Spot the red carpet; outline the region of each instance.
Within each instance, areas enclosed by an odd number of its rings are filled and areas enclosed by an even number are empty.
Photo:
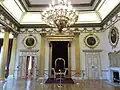
[[[61,80],[61,83],[64,84],[74,84],[74,81],[70,78],[65,78]],[[60,80],[57,80],[53,78],[48,78],[45,83],[53,84],[57,83],[56,84],[60,83]]]

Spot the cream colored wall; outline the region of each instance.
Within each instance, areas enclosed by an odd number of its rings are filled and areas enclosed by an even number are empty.
[[[85,36],[89,34],[90,33],[81,33],[79,37],[80,43],[80,60],[81,70],[85,70],[85,56],[83,50],[89,50],[88,46],[87,48],[84,42],[84,40]],[[99,44],[95,49],[103,50],[102,54],[101,52],[101,61],[103,71],[105,69],[106,69],[107,64],[104,63],[105,59],[104,61],[104,51],[103,49],[104,45],[104,33],[96,33],[96,34],[100,40],[100,43]],[[23,42],[23,40],[27,34],[19,34],[17,38],[17,48],[16,63],[16,68],[15,66],[16,70],[18,65],[19,59],[19,54],[20,50],[28,50],[24,47]],[[76,70],[76,66],[75,63],[76,65],[75,54],[75,43],[73,38],[73,41],[71,43],[71,64],[72,64],[71,66],[71,70],[74,71]],[[49,70],[49,43],[46,38],[45,51],[45,64],[46,62],[44,70],[47,72],[45,73],[49,73],[46,71]],[[31,49],[33,50],[36,49],[34,50],[39,49],[40,51],[40,46],[41,38],[39,34],[33,34],[36,38],[37,39],[37,43],[35,47]],[[38,61],[37,61],[39,64],[39,60],[40,52],[38,52]]]
[[[101,54],[100,52],[101,58],[100,56],[101,60],[101,68],[102,78],[105,79],[107,75],[106,75],[105,71],[109,69],[107,69],[108,63],[109,62],[105,59],[104,48],[105,38],[105,34],[103,33],[94,33],[97,37],[98,35],[98,37],[100,41],[100,42],[97,47],[92,50],[102,50]],[[80,36],[80,53],[81,51],[80,55],[81,59],[81,64],[80,62],[81,66],[81,70],[85,70],[85,66],[86,68],[85,63],[85,52],[84,54],[83,50],[89,50],[91,49],[87,47],[84,42],[84,37],[85,39],[86,35],[90,34],[88,33],[81,33]],[[105,76],[104,74],[105,72]]]
[[[120,50],[120,38],[117,45],[115,48],[112,48],[112,47],[109,42],[108,36],[109,34],[110,28],[108,28],[105,32],[105,37],[104,35],[105,39],[104,37],[105,42],[103,43],[105,43],[103,49],[104,47],[104,60],[107,61],[108,61],[108,65],[106,66],[108,70],[109,68],[109,62],[108,53],[111,52],[115,51],[116,49],[116,51]],[[119,39],[120,37],[120,21],[117,22],[113,25],[116,26],[117,30],[118,28],[119,34]],[[110,77],[110,74],[108,72],[107,74],[107,79],[111,78]]]
[[[109,78],[108,75],[109,77],[108,73],[109,67],[108,69],[109,65],[108,52],[114,51],[115,50],[119,50],[120,48],[120,40],[118,43],[117,47],[113,49],[112,48],[109,42],[108,37],[109,29],[107,30],[103,33],[95,33],[93,34],[97,35],[100,41],[99,45],[94,49],[97,50],[102,50],[101,55],[101,65],[102,77],[103,79],[107,79]],[[85,55],[83,51],[84,50],[89,50],[91,49],[87,47],[84,42],[84,38],[90,33],[81,33],[79,37],[80,45],[80,60],[81,70],[85,70]],[[19,34],[17,38],[17,49],[16,62],[16,66],[15,68],[17,69],[19,58],[19,52],[22,48],[23,51],[23,49],[27,50],[24,46],[22,42],[23,42],[23,40],[27,34]],[[76,65],[75,54],[75,43],[73,38],[73,41],[71,43],[71,64],[72,64],[71,66],[71,70],[75,71],[76,69],[76,67],[75,63]],[[49,42],[47,40],[46,38],[45,51],[45,64],[46,62],[44,70],[47,72],[45,73],[48,73],[49,67]],[[32,49],[32,50],[37,49],[40,51],[40,47],[41,37],[39,34],[33,34],[36,38],[37,39],[37,43],[35,47],[33,48]],[[120,21],[115,24],[115,25],[119,30],[120,33]],[[39,60],[40,52],[37,53],[38,57],[38,61],[37,61],[39,64]]]

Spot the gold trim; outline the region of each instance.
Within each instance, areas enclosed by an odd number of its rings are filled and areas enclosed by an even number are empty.
[[[5,78],[0,78],[0,82],[1,81],[5,80]]]
[[[52,69],[52,44],[53,43],[49,42],[49,77],[53,76],[52,75],[51,73]]]
[[[71,40],[68,44],[68,77],[71,78]]]
[[[72,41],[74,37],[75,36],[67,36],[62,35],[58,36],[48,36],[47,39],[49,41]]]
[[[80,47],[79,34],[76,34],[75,32],[75,40],[74,38],[75,42],[75,53],[76,65],[76,73],[80,73],[81,66],[79,65],[81,65],[80,62]]]

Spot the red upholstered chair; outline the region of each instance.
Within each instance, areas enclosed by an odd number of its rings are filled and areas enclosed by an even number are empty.
[[[68,69],[66,68],[65,67],[65,60],[62,58],[57,58],[55,61],[55,68],[52,68],[52,69],[54,72],[54,78],[59,78],[61,75],[61,78],[64,78],[66,75],[66,73]]]

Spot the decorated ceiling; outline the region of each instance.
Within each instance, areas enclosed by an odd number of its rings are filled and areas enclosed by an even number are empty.
[[[42,21],[41,15],[42,11],[46,9],[49,6],[47,5],[52,3],[52,0],[1,0],[0,3],[1,6],[13,17],[16,21],[22,25],[27,24],[44,24],[43,19]],[[72,0],[70,1],[74,9],[76,9],[79,13],[78,22],[77,20],[76,24],[82,23],[80,24],[97,23],[101,23],[115,8],[119,5],[120,1],[120,0]],[[56,3],[58,2],[55,0],[55,4]]]

